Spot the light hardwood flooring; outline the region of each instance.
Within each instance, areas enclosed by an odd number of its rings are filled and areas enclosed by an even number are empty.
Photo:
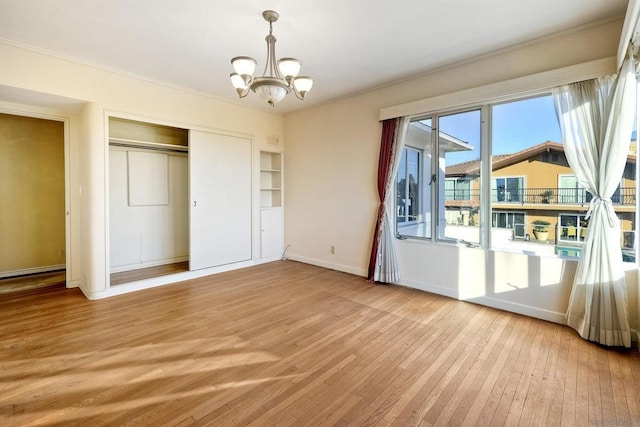
[[[567,327],[400,287],[375,285],[355,276],[288,261],[281,261],[97,301],[87,301],[77,289],[48,289],[0,296],[0,425],[173,426],[198,425],[221,426],[426,425],[540,425],[571,426],[602,425],[640,425],[640,358],[637,351],[605,348],[583,340]]]

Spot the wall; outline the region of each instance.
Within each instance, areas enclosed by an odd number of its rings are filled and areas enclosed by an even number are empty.
[[[157,155],[165,155],[168,169],[168,188],[168,199],[166,204],[142,206],[132,206],[129,202],[129,180],[127,152],[150,152],[145,150],[130,149],[122,147],[110,147],[110,169],[110,273],[188,260],[189,250],[188,158],[186,154],[151,152]],[[147,185],[161,185],[151,181]]]
[[[65,262],[65,174],[64,151],[64,126],[63,122],[0,113],[0,197],[3,207],[0,217],[0,277],[18,274],[27,274],[39,271],[64,268]]]
[[[521,176],[525,177],[524,187],[536,189],[549,188],[555,189],[559,185],[558,180],[558,175],[563,174],[573,174],[570,168],[565,165],[566,161],[563,154],[560,154],[561,161],[558,163],[546,162],[542,161],[542,155],[537,155],[531,158],[523,160],[515,164],[499,169],[492,174],[493,177],[500,177],[511,176],[509,177]],[[528,209],[516,208],[511,210],[517,210],[526,212],[526,232],[534,239],[534,235],[532,222],[538,220],[544,220],[551,224],[548,229],[547,241],[554,242],[556,237],[556,225],[558,225],[558,216],[560,212],[575,211],[585,211],[588,206],[584,207],[577,205],[570,207],[564,205],[560,207],[554,203],[552,204],[541,204],[541,199],[536,199],[531,201],[536,205],[527,205]]]
[[[543,39],[472,61],[320,106],[289,114],[285,118],[286,153],[285,162],[285,208],[285,245],[291,245],[286,254],[289,258],[365,276],[371,247],[371,238],[378,204],[376,182],[381,126],[378,120],[380,109],[400,104],[481,86],[608,57],[615,56],[622,22],[614,21],[581,30]],[[568,298],[575,262],[558,258],[508,254],[412,240],[398,241],[402,284],[472,300],[556,321],[562,321]],[[636,285],[635,270],[629,273],[631,287]],[[504,269],[507,264],[528,267]],[[335,246],[335,254],[330,253],[330,245]]]
[[[96,298],[113,294],[108,285],[108,248],[109,224],[108,201],[108,151],[106,118],[111,114],[178,127],[246,135],[253,140],[254,158],[259,158],[259,147],[267,145],[268,136],[283,140],[283,119],[280,115],[263,112],[133,76],[116,73],[16,46],[0,42],[0,56],[2,60],[0,87],[8,87],[14,92],[22,91],[30,93],[29,103],[19,107],[28,113],[43,107],[36,95],[61,97],[78,101],[80,112],[66,116],[70,123],[70,157],[72,161],[70,174],[75,178],[70,181],[71,229],[78,229],[77,244],[72,249],[73,269],[83,291],[89,298]],[[256,211],[252,220],[254,254],[259,254],[259,192],[255,193],[253,205]],[[256,170],[254,187],[258,188],[259,172]],[[4,100],[0,90],[0,102]]]

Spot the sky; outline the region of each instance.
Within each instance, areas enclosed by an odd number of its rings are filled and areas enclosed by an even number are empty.
[[[510,154],[547,141],[562,142],[561,134],[551,95],[495,105],[492,108],[493,121],[492,126],[492,134],[493,154]],[[480,110],[469,111],[440,118],[440,131],[444,132],[473,145],[475,149],[471,151],[451,153],[447,154],[447,164],[455,164],[480,158]]]

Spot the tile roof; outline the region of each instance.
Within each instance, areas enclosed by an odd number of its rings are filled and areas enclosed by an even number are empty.
[[[495,170],[502,168],[546,151],[565,151],[562,144],[550,141],[542,143],[511,154],[492,155],[492,169]],[[446,166],[446,176],[479,175],[480,159],[470,161]]]
[[[555,151],[560,152],[564,152],[564,148],[563,144],[551,141],[546,141],[542,143],[511,154],[492,155],[492,170],[494,171],[521,161],[544,152]],[[480,159],[459,163],[446,166],[446,176],[452,177],[470,175],[479,175],[480,163]],[[627,157],[627,161],[636,162],[636,150],[635,146],[631,146],[630,151]]]

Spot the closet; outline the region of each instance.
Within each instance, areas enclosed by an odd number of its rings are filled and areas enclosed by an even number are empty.
[[[239,137],[167,126],[115,117],[109,117],[109,257],[113,283],[114,273],[143,269],[159,274],[208,268],[251,259],[251,140]],[[157,266],[170,266],[163,271]]]
[[[65,181],[65,124],[61,121],[0,113],[0,198],[3,208],[0,214],[0,279],[9,277],[24,276],[60,270],[63,282],[66,264]]]

